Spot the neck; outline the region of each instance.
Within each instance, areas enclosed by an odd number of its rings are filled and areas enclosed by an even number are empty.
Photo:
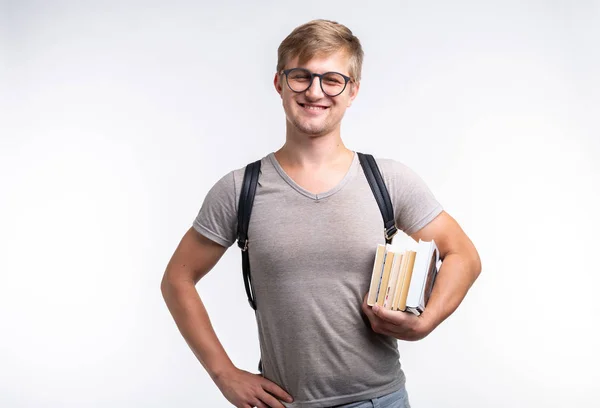
[[[334,166],[349,159],[354,153],[346,147],[341,139],[339,129],[335,132],[321,136],[295,135],[291,134],[290,129],[286,132],[286,143],[274,154],[279,162],[289,167],[304,168],[316,168]]]

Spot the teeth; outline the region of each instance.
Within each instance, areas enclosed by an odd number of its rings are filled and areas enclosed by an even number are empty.
[[[322,110],[326,108],[320,107],[318,107],[306,105],[304,107],[308,109],[315,110]]]

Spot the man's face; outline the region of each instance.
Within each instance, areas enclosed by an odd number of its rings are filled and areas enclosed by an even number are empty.
[[[359,83],[349,82],[342,94],[331,97],[322,92],[319,78],[315,77],[309,89],[299,93],[294,92],[287,86],[285,74],[279,73],[275,75],[274,83],[277,91],[281,97],[288,124],[294,127],[299,132],[311,136],[322,136],[339,129],[341,121],[347,108],[351,105],[358,92]],[[321,74],[328,72],[338,72],[349,77],[349,59],[343,50],[330,55],[316,56],[305,64],[299,65],[297,56],[286,64],[285,69],[298,68],[304,68],[314,73]]]

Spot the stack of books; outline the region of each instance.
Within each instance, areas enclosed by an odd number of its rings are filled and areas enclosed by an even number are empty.
[[[419,242],[401,248],[393,243],[384,245],[378,244],[367,302],[371,306],[377,305],[390,310],[407,311],[419,315],[423,312],[428,301],[440,266],[439,251],[434,241],[425,241],[419,240]]]

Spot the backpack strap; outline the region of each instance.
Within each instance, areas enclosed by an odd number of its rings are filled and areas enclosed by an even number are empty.
[[[248,251],[248,228],[259,176],[261,164],[261,160],[246,165],[238,206],[238,216],[237,239],[238,245],[242,251],[242,266],[244,283],[249,305],[253,310],[257,309],[254,291],[251,280],[249,256]],[[259,358],[258,371],[263,373],[262,362],[262,358]]]
[[[259,176],[261,161],[259,160],[247,165],[245,171],[238,206],[238,211],[237,242],[242,251],[242,260],[243,278],[248,301],[252,309],[256,310],[256,302],[253,289],[250,271],[250,266],[248,250],[248,228]]]
[[[376,162],[373,156],[369,154],[358,153],[360,163],[376,200],[383,218],[384,224],[384,233],[386,244],[391,243],[393,237],[397,232],[392,204],[386,187]]]

